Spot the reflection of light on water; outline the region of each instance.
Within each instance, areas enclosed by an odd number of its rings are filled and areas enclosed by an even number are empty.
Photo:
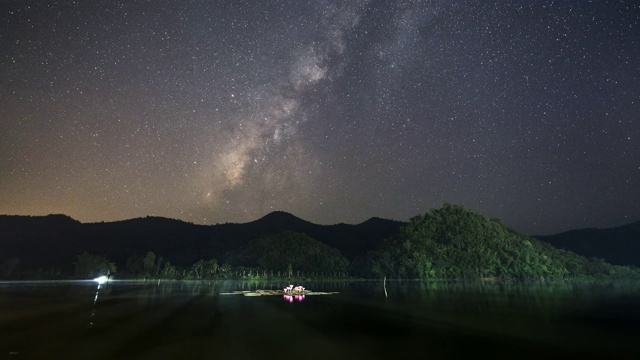
[[[94,326],[94,319],[96,316],[96,306],[99,295],[100,289],[102,288],[103,284],[106,284],[109,280],[107,276],[100,276],[100,277],[93,279],[98,285],[97,286],[96,292],[94,297],[93,306],[91,313],[89,317],[89,328],[93,328]]]
[[[283,295],[285,301],[289,301],[287,302],[292,303],[295,301],[293,300],[301,302],[302,301],[305,299],[305,295],[304,294],[298,295],[285,295],[287,294]]]
[[[95,309],[93,310],[92,311],[90,315],[89,324],[89,328],[93,328],[94,326],[93,318],[94,319],[96,315],[96,313]]]

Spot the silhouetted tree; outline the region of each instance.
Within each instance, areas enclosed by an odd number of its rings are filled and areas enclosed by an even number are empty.
[[[99,276],[112,274],[116,272],[116,265],[112,262],[104,257],[90,254],[85,252],[76,257],[76,261],[74,263],[74,270],[76,275],[80,277],[85,277],[94,278]]]
[[[170,278],[175,277],[177,274],[177,269],[169,262],[165,262],[161,272],[161,275],[165,277]]]
[[[204,260],[200,260],[193,264],[191,268],[191,272],[195,275],[196,278],[201,279],[204,274],[205,262]]]

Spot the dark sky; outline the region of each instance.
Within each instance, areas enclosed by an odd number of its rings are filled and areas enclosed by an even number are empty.
[[[405,220],[448,202],[462,204],[529,234],[547,234],[575,228],[616,226],[640,219],[640,6],[637,1],[270,1],[42,1],[8,0],[0,4],[0,213],[40,215],[61,212],[86,223],[155,215],[208,224],[252,221],[274,210],[283,210],[317,223],[358,223],[372,216]]]

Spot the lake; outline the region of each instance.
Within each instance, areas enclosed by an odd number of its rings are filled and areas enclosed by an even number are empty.
[[[426,358],[538,358],[542,356],[566,356],[588,358],[640,358],[640,285],[632,282],[574,282],[564,281],[525,283],[386,281],[386,296],[382,281],[312,282],[303,284],[308,290],[339,293],[328,295],[287,296],[246,296],[232,292],[280,289],[288,285],[282,282],[192,281],[111,282],[100,286],[90,280],[89,281],[0,283],[0,359],[249,359],[253,358],[348,359],[393,359],[403,356],[420,356]]]

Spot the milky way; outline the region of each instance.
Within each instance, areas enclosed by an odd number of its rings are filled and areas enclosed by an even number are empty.
[[[490,3],[485,1],[262,1],[108,1],[9,1],[0,7],[0,213],[39,215],[62,212],[82,221],[107,221],[154,215],[207,224],[251,221],[271,211],[280,209],[317,223],[360,222],[372,216],[404,220],[447,202],[463,204],[524,232],[542,234],[582,227],[615,226],[640,219],[640,8],[634,1],[517,1]]]

